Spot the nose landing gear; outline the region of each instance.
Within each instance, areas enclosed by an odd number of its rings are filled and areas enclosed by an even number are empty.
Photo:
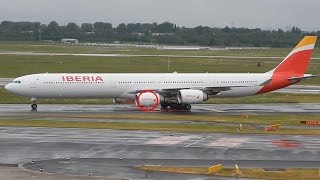
[[[31,106],[31,110],[34,111],[38,110],[37,109],[36,98],[31,98],[31,102],[32,102]]]

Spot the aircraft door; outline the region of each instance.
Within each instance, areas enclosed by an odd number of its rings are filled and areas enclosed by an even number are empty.
[[[208,83],[207,86],[210,87],[214,87],[216,84],[215,79],[213,75],[206,74],[206,78]]]
[[[30,82],[30,88],[36,88],[37,87],[37,83],[36,79],[31,79]]]
[[[117,81],[115,80],[110,80],[110,87],[112,88],[116,88],[117,86]]]

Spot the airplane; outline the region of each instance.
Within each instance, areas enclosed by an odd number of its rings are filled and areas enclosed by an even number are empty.
[[[265,73],[47,73],[26,75],[15,79],[10,83],[5,86],[6,90],[17,95],[29,97],[32,102],[31,106],[32,110],[37,110],[36,98],[113,98],[115,103],[120,103],[135,102],[138,107],[142,110],[148,111],[153,110],[160,104],[162,108],[190,110],[192,104],[201,103],[211,98],[228,97],[237,97],[257,95],[277,90],[299,82],[304,79],[308,79],[319,75],[305,74],[318,36],[305,36],[296,46],[284,59],[280,64],[273,69]]]

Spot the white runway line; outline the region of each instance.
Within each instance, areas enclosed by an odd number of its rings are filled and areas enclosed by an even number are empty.
[[[183,136],[177,137],[169,136],[165,136],[163,137],[162,137],[150,140],[144,143],[144,144],[148,144],[152,145],[157,144],[169,145],[173,145],[178,144],[187,140],[191,139],[194,136]]]
[[[224,110],[214,109],[202,107],[196,106],[195,105],[194,109],[205,110],[215,112],[222,112],[220,113],[226,112]]]
[[[245,143],[249,141],[250,139],[246,137],[242,138],[221,138],[214,141],[208,144],[208,146],[221,147],[226,147],[231,148],[238,147]]]
[[[184,147],[189,147],[198,143],[204,141],[212,136],[208,136],[206,137],[205,137],[199,140],[189,144]]]
[[[300,90],[298,91],[305,92],[320,92],[320,90],[314,90],[308,89],[310,90],[306,89],[304,90]]]

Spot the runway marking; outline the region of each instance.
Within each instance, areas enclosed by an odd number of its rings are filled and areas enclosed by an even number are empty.
[[[223,147],[230,147],[228,148],[238,147],[243,144],[249,141],[249,138],[222,138],[215,140],[208,144],[208,146]]]
[[[171,145],[178,144],[184,141],[188,140],[193,137],[191,136],[181,136],[177,137],[171,136],[163,136],[165,137],[161,137],[154,139],[150,140],[144,143],[145,144],[164,144]]]
[[[189,144],[184,147],[189,147],[198,143],[204,141],[212,136],[208,136],[206,137],[205,137],[199,140]]]
[[[197,109],[210,111],[215,112],[219,112],[222,113],[227,111],[217,109],[213,109],[202,107],[194,107]]]
[[[311,90],[306,89],[304,90],[298,90],[301,92],[320,92],[320,90],[313,90],[309,89]]]

